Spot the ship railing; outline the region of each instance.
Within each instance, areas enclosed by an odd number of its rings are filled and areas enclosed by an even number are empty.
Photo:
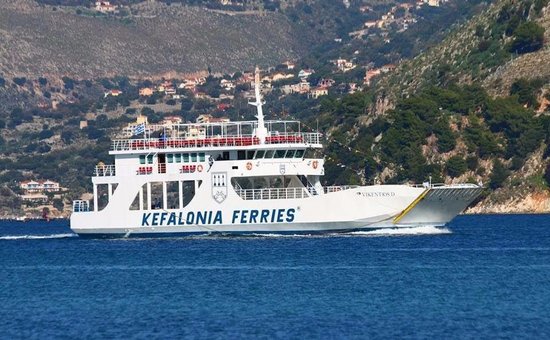
[[[470,183],[462,183],[452,184],[438,183],[434,183],[424,182],[426,183],[419,184],[415,184],[409,185],[416,188],[439,188],[443,187],[462,188],[476,188],[480,186],[482,186],[481,185]]]
[[[327,186],[323,187],[325,193],[330,193],[343,191],[356,188],[359,186],[353,185],[348,185],[346,186]]]
[[[113,140],[111,146],[111,151],[128,151],[139,150],[162,149],[187,148],[220,147],[234,147],[259,145],[260,141],[258,137],[251,135],[236,135],[232,136],[220,136],[201,138],[171,137],[167,138],[126,139],[121,139]],[[321,133],[289,133],[279,134],[273,133],[266,137],[265,144],[321,144]]]
[[[302,133],[305,143],[310,144],[321,144],[321,133]]]
[[[320,144],[321,138],[321,133],[290,133],[280,134],[276,132],[271,132],[266,138],[265,144],[292,144],[296,143],[303,144]]]
[[[115,165],[96,165],[95,169],[94,170],[94,176],[98,176],[102,177],[107,176],[116,176]]]
[[[74,200],[73,203],[73,212],[89,212],[90,210],[90,206],[89,201],[85,200]]]
[[[318,190],[314,187],[310,186],[310,187],[277,188],[247,189],[241,189],[236,187],[235,190],[240,197],[245,200],[255,200],[278,199],[290,199],[305,198],[317,195],[319,195]],[[323,188],[324,193],[332,193],[356,188],[359,186],[328,186]]]
[[[291,188],[273,188],[251,189],[236,189],[237,194],[244,200],[257,200],[280,199],[297,199],[310,197],[309,191],[304,187],[295,187]]]
[[[256,145],[259,144],[259,139],[252,136],[241,136],[237,137],[223,137],[201,138],[185,138],[181,137],[161,139],[154,139],[149,138],[145,139],[134,139],[112,140],[111,151],[125,151],[138,150],[161,149],[188,148],[216,147],[221,146],[227,146],[231,147]]]

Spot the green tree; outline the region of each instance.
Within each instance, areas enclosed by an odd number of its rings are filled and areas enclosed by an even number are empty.
[[[183,98],[181,101],[181,110],[184,111],[190,111],[192,108],[194,103],[192,102],[194,101],[188,98]]]
[[[494,190],[502,186],[502,185],[506,179],[509,175],[509,172],[503,164],[499,159],[495,159],[493,162],[493,170],[490,177],[489,187]]]
[[[13,81],[16,85],[20,86],[23,86],[26,82],[26,78],[24,77],[15,77],[14,79],[13,77]]]
[[[74,89],[75,82],[74,80],[70,78],[65,76],[66,77],[62,77],[62,79],[64,83],[64,88],[68,90],[70,90]]]
[[[63,200],[58,198],[53,200],[53,205],[55,209],[61,212],[61,210],[62,212],[64,207]]]
[[[468,156],[466,159],[466,163],[469,170],[473,171],[476,170],[477,167],[479,162],[478,157],[474,156]]]
[[[544,39],[544,28],[532,21],[521,23],[513,33],[514,39],[510,46],[510,51],[521,54],[536,51],[543,47]]]
[[[442,117],[436,124],[434,128],[434,131],[437,137],[437,144],[439,152],[445,153],[450,151],[454,149],[456,145],[456,136],[450,128],[448,119],[446,117]]]
[[[454,178],[459,176],[466,172],[467,168],[467,163],[462,156],[458,155],[457,155],[448,159],[446,166],[446,170],[448,175]]]
[[[38,138],[41,140],[49,138],[53,136],[54,134],[51,130],[45,129],[39,133]]]
[[[543,79],[528,80],[524,78],[522,78],[515,81],[512,85],[510,91],[510,95],[518,95],[518,102],[529,107],[535,107],[539,105],[539,104],[536,98],[537,93],[545,82]]]

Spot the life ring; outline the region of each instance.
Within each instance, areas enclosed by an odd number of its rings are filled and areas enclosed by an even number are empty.
[[[197,167],[197,171],[200,172],[204,171],[203,170],[203,166],[199,164]]]
[[[317,169],[318,165],[318,161],[316,160],[312,162],[312,165],[313,169]]]
[[[246,167],[247,170],[252,170],[252,169],[253,166],[251,162],[247,162]]]

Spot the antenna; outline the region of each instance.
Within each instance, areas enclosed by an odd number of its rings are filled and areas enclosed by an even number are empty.
[[[257,112],[256,118],[258,119],[258,125],[255,132],[256,137],[258,137],[260,141],[260,144],[264,144],[267,134],[267,130],[265,126],[263,111],[262,107],[265,102],[262,102],[261,98],[260,87],[260,71],[258,67],[256,67],[255,72],[255,96],[256,102],[249,102],[250,105],[256,106]]]

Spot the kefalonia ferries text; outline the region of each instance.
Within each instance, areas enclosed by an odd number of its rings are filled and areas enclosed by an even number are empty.
[[[482,188],[476,184],[414,186],[408,185],[328,186],[320,184],[324,172],[324,158],[316,156],[322,148],[320,133],[302,131],[300,123],[295,121],[264,121],[261,97],[257,72],[255,90],[256,100],[250,104],[257,106],[257,121],[202,123],[204,124],[138,125],[125,133],[125,138],[113,140],[110,154],[114,156],[114,165],[97,164],[93,177],[93,200],[89,201],[74,201],[70,229],[82,236],[154,236],[183,235],[187,233],[256,233],[344,231],[368,228],[385,228],[427,226],[443,226],[466,208],[481,192]]]

